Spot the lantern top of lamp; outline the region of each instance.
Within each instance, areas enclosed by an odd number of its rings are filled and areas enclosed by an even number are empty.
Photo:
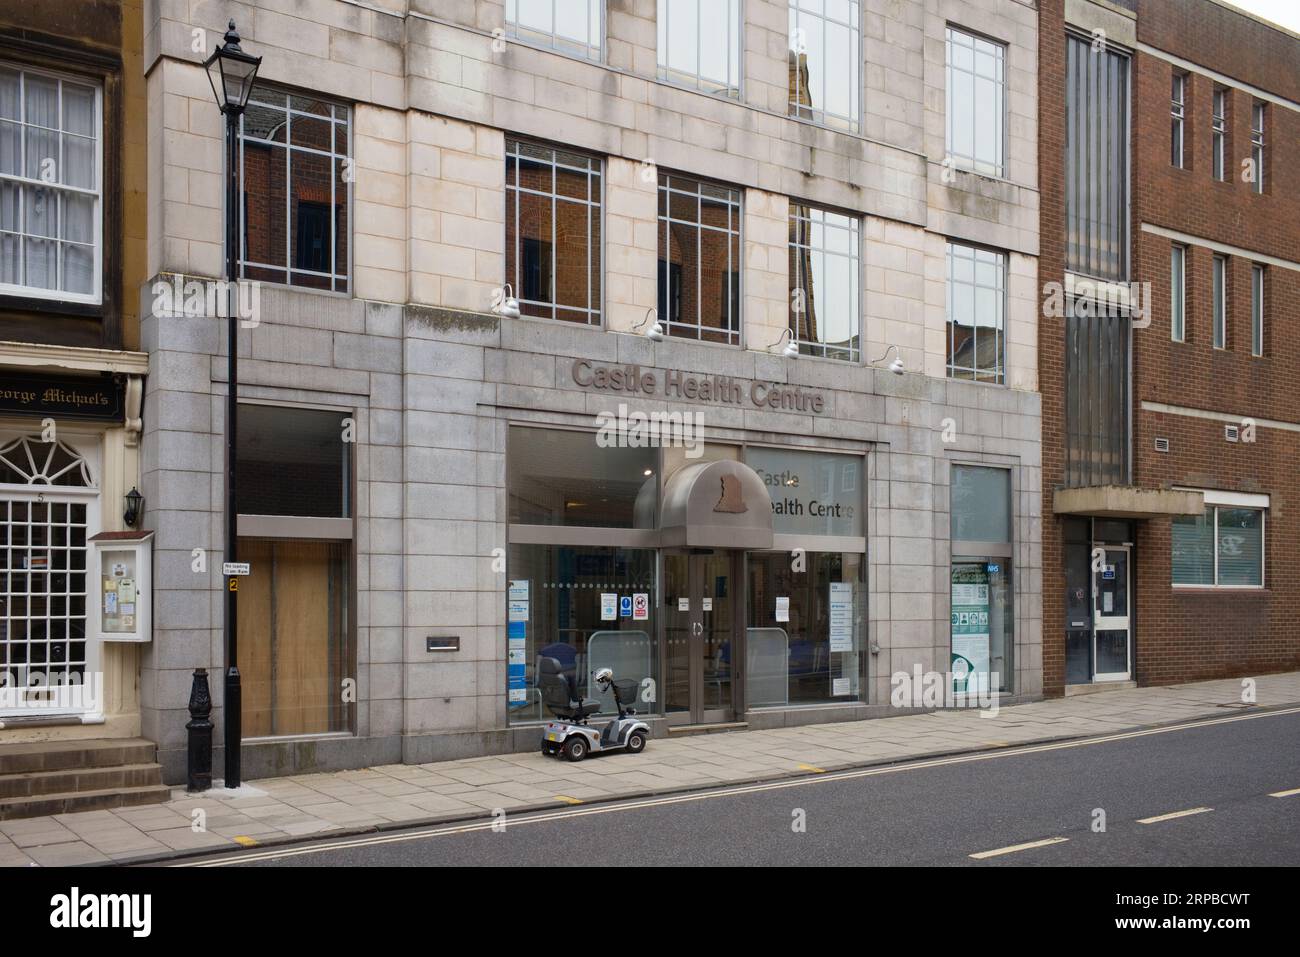
[[[224,113],[236,115],[242,113],[248,101],[262,58],[245,52],[240,45],[241,39],[232,17],[221,44],[216,47],[204,64],[219,109]]]

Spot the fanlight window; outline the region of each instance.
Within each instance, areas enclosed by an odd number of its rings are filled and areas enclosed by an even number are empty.
[[[0,448],[0,484],[37,485],[72,487],[94,487],[88,464],[82,456],[62,441],[43,442],[38,436],[23,436]]]

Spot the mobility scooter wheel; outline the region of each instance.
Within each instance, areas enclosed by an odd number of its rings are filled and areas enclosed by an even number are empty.
[[[633,733],[629,736],[626,748],[629,753],[639,753],[643,751],[646,745],[646,738],[642,732],[638,731]]]
[[[574,735],[565,742],[562,753],[566,759],[572,762],[577,762],[582,760],[587,756],[588,750],[588,744],[585,738],[580,735]]]

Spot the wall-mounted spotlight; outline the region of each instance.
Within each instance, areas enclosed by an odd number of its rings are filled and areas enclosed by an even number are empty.
[[[778,339],[767,347],[767,351],[770,351],[782,342],[783,339],[789,339],[782,350],[782,354],[785,358],[796,360],[800,357],[799,345],[793,340],[792,329],[786,328]]]
[[[502,287],[502,299],[493,306],[493,312],[501,316],[509,318],[519,318],[521,313],[518,299],[514,296],[511,284],[507,283]]]
[[[662,341],[664,337],[664,331],[662,326],[657,317],[657,309],[653,307],[647,310],[646,315],[640,323],[633,327],[632,331],[636,332],[649,323],[650,324],[643,334],[648,338],[654,341]]]
[[[897,375],[903,375],[905,368],[901,355],[901,348],[896,345],[891,345],[881,357],[872,363],[873,366],[884,360],[888,356],[891,351],[898,350],[899,354],[891,361],[887,367],[889,371]]]

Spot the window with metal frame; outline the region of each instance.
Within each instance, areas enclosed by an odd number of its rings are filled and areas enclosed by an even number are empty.
[[[1172,544],[1171,581],[1176,586],[1225,587],[1264,587],[1265,509],[1208,504],[1202,515],[1173,517],[1171,533]]]
[[[1215,255],[1213,259],[1212,276],[1213,313],[1213,346],[1217,349],[1225,349],[1227,345],[1227,263],[1225,257]]]
[[[350,292],[350,108],[322,99],[256,86],[239,124],[238,170],[241,194],[240,274],[244,279],[344,293]]]
[[[859,0],[789,0],[789,115],[857,133],[859,127],[861,76],[861,33]]]
[[[659,319],[670,335],[738,346],[741,340],[741,248],[742,196],[740,189],[663,172],[659,173],[659,270],[658,299]]]
[[[1186,292],[1186,248],[1175,243],[1171,248],[1171,338],[1175,341],[1182,342],[1186,339],[1185,316]]]
[[[1226,180],[1227,128],[1227,91],[1217,87],[1213,92],[1212,101],[1212,175],[1215,180],[1222,181]]]
[[[947,368],[949,377],[999,383],[1004,383],[1006,271],[1006,256],[1002,253],[950,242],[947,246]]]
[[[1129,81],[1132,58],[1109,45],[1103,50],[1094,50],[1090,39],[1070,34],[1067,40],[1066,204],[1067,270],[1078,274],[1108,280],[1127,280],[1129,267]]]
[[[64,75],[0,62],[0,294],[93,304],[102,302],[102,89],[98,85]]]
[[[605,0],[506,0],[505,9],[506,30],[510,36],[528,43],[548,48],[571,55],[597,61],[602,59],[604,30]]]
[[[602,296],[602,226],[603,160],[581,152],[510,138],[506,143],[505,200],[506,238],[506,278],[520,302],[520,314],[592,325],[600,325]]]
[[[860,360],[860,259],[859,218],[793,202],[789,214],[789,324],[792,337],[803,354],[856,362]]]
[[[1264,190],[1264,182],[1265,170],[1264,163],[1266,104],[1260,103],[1254,103],[1252,110],[1252,129],[1251,133],[1252,149],[1253,173],[1254,178],[1253,191],[1257,194],[1262,194]]]
[[[958,167],[995,177],[1005,176],[1005,72],[1006,50],[1004,45],[950,26],[946,29],[946,102],[946,153]]]
[[[740,93],[744,25],[741,16],[741,0],[657,0],[657,73],[659,79],[730,97],[738,97]]]
[[[1252,355],[1258,357],[1264,355],[1264,320],[1265,298],[1265,283],[1266,269],[1263,265],[1253,264],[1251,268],[1251,295],[1252,339]]]
[[[1171,102],[1171,165],[1180,168],[1184,167],[1184,138],[1186,82],[1187,78],[1185,74],[1174,73],[1172,77]]]

